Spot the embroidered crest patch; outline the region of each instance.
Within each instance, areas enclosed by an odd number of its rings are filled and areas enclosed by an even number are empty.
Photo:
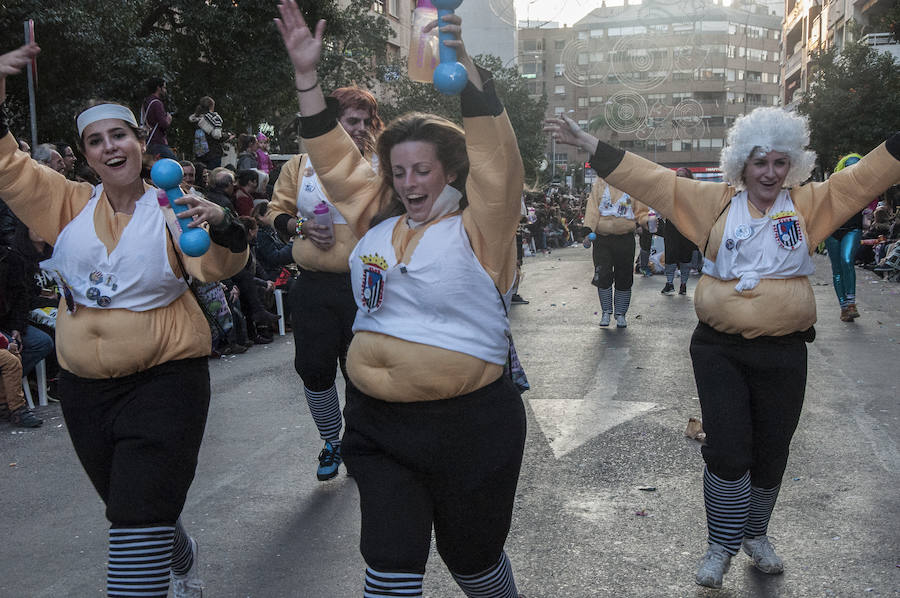
[[[773,229],[777,242],[784,248],[790,250],[796,249],[800,244],[802,240],[802,234],[799,221],[795,212],[781,212],[772,216],[773,222]]]
[[[363,264],[363,272],[361,288],[361,302],[366,307],[368,312],[373,312],[381,307],[383,300],[385,277],[385,273],[388,268],[387,262],[379,254],[376,254],[359,256]]]

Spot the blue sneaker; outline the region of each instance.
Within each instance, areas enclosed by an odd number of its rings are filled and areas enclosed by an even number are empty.
[[[319,462],[319,466],[317,470],[317,479],[321,481],[329,480],[337,475],[340,464],[342,460],[340,453],[340,445],[336,450],[333,446],[330,441],[326,441],[324,446],[318,457]]]

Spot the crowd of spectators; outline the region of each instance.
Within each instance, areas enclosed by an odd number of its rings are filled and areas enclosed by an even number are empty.
[[[866,269],[872,270],[881,277],[900,282],[900,186],[893,186],[863,212],[864,229],[862,235],[862,245],[857,255],[857,264]]]
[[[582,225],[587,197],[587,191],[574,192],[566,186],[551,185],[544,191],[532,191],[526,190],[523,194],[523,214],[519,231],[530,252],[550,253],[554,248],[566,247],[574,243],[580,243],[582,239]]]

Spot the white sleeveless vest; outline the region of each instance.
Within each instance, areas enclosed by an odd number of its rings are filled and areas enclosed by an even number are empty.
[[[601,216],[609,216],[634,220],[633,202],[628,194],[624,193],[617,201],[616,203],[612,203],[609,185],[607,184],[598,206],[599,210]]]
[[[751,218],[746,190],[742,191],[732,198],[720,247],[714,262],[704,257],[703,273],[722,280],[740,279],[735,288],[738,292],[755,288],[762,278],[781,279],[811,275],[815,269],[794,205],[787,190],[782,190],[767,215],[760,218]]]
[[[89,201],[76,217],[65,226],[58,237],[51,258],[40,263],[41,268],[53,276],[64,294],[70,294],[75,303],[94,308],[112,308],[145,311],[167,306],[188,290],[186,283],[175,275],[169,263],[167,249],[166,221],[157,200],[157,188],[148,189],[137,202],[133,215],[123,231],[118,243],[111,253],[97,236],[94,225],[94,216],[102,191],[102,185],[98,185]]]
[[[359,309],[352,330],[375,332],[414,342],[468,354],[490,363],[503,364],[507,361],[509,324],[500,295],[492,280],[474,254],[460,215],[451,216],[427,227],[408,264],[398,262],[391,240],[395,226],[404,215],[389,219],[370,229],[355,247],[349,258],[353,293]]]
[[[329,207],[333,224],[347,224],[346,220],[328,198],[316,174],[308,155],[301,159],[300,168],[300,181],[296,203],[298,217],[304,217],[311,220],[315,218],[314,209],[319,203],[324,201]]]

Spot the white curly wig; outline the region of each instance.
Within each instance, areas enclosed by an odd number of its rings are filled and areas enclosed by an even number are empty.
[[[727,142],[721,153],[720,166],[725,181],[739,190],[744,188],[743,173],[746,163],[755,149],[767,153],[774,150],[788,155],[791,166],[783,184],[786,189],[799,185],[808,179],[815,165],[817,157],[815,153],[806,149],[809,142],[809,131],[807,118],[795,112],[791,112],[779,107],[762,107],[737,118],[727,135]]]

